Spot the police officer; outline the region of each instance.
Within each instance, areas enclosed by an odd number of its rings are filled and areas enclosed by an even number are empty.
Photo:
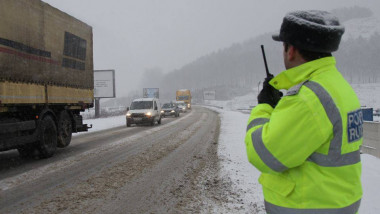
[[[361,178],[360,146],[362,142],[363,119],[359,101],[353,90],[336,68],[336,60],[330,53],[337,50],[344,31],[337,18],[328,12],[312,10],[291,12],[284,17],[279,34],[273,36],[273,40],[283,42],[283,56],[286,69],[274,78],[267,78],[262,90],[258,96],[258,104],[252,111],[249,119],[245,141],[249,161],[262,173],[259,180],[263,188],[266,212],[270,214],[354,214],[358,212],[362,195]],[[281,98],[280,89],[288,90]]]

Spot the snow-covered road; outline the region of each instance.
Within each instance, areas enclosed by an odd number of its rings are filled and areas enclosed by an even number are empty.
[[[194,108],[191,112],[178,118],[165,118],[161,125],[151,126],[119,127],[82,135],[75,137],[70,147],[61,150],[60,153],[48,159],[27,161],[13,168],[2,168],[0,183],[0,213],[131,213],[194,213],[207,212],[223,203],[232,190],[228,184],[219,181],[219,159],[217,155],[220,120],[217,113],[205,108]],[[3,162],[10,162],[18,159],[16,151],[1,155]],[[28,166],[33,166],[26,170],[21,170]]]

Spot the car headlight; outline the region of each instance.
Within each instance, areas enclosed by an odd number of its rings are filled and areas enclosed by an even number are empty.
[[[187,108],[184,107],[181,109],[185,110]]]
[[[163,109],[161,112],[162,113],[164,113]]]
[[[174,111],[176,110],[171,110],[172,113],[176,112]]]
[[[153,115],[152,114],[151,112],[148,112],[144,115],[149,116]]]
[[[126,115],[128,117],[132,116],[131,115],[131,113],[127,112]]]

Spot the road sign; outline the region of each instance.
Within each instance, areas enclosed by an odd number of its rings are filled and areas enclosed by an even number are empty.
[[[116,97],[115,88],[115,70],[95,70],[94,73],[94,98],[114,98]]]

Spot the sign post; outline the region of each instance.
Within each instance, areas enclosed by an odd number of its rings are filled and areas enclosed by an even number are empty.
[[[99,118],[100,114],[100,98],[95,98],[95,118]]]

